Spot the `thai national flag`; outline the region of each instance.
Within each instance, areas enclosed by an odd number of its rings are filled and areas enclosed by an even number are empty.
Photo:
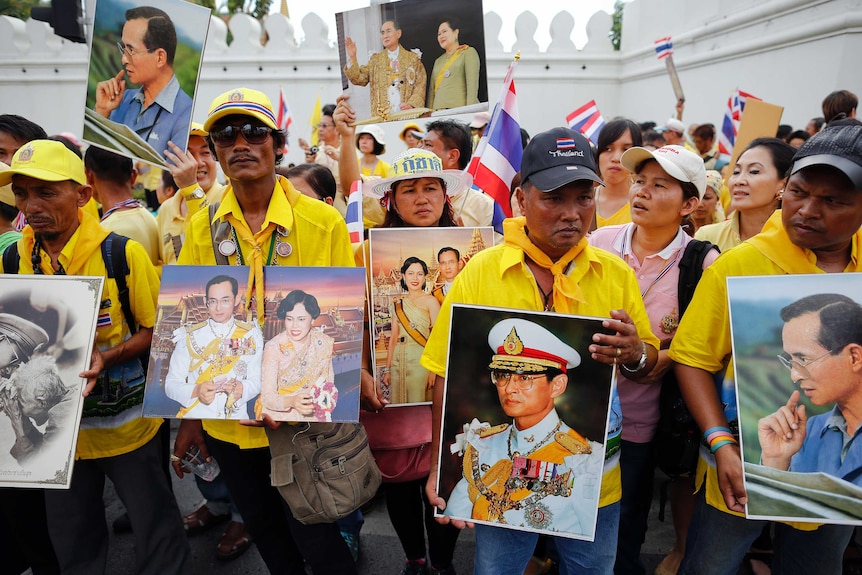
[[[511,181],[520,169],[522,149],[516,92],[513,77],[516,61],[508,69],[500,96],[494,108],[488,125],[474,152],[467,170],[473,177],[475,187],[490,195],[495,201],[500,210],[495,209],[494,228],[501,232],[502,216],[511,217],[510,190]]]
[[[361,181],[358,180],[353,182],[350,189],[345,217],[351,243],[355,249],[363,240],[363,226],[362,203]]]
[[[736,137],[738,133],[740,121],[747,99],[751,99],[760,100],[756,96],[739,90],[736,88],[728,99],[726,112],[724,117],[719,135],[719,150],[720,158],[727,162],[731,161]]]
[[[279,89],[279,100],[277,116],[277,125],[279,129],[284,130],[287,136],[285,143],[285,154],[288,150],[289,146],[289,137],[290,127],[292,123],[292,118],[281,86]]]
[[[672,40],[670,36],[655,41],[655,49],[658,59],[661,60],[673,54],[672,44]]]
[[[570,113],[566,118],[569,127],[582,133],[596,145],[599,134],[604,126],[605,122],[594,100],[592,100]]]

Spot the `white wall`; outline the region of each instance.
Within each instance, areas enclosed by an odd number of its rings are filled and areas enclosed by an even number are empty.
[[[622,52],[614,52],[607,37],[611,16],[601,11],[588,21],[589,43],[580,51],[568,39],[574,23],[569,13],[558,14],[549,26],[553,41],[546,51],[540,51],[532,35],[537,23],[534,14],[525,11],[515,22],[517,41],[510,52],[504,52],[498,35],[503,21],[493,11],[486,14],[487,63],[492,104],[514,51],[522,51],[515,77],[522,124],[531,134],[564,123],[567,112],[594,98],[606,119],[623,114],[637,121],[651,120],[661,123],[673,113],[675,101],[663,64],[654,57],[653,40],[666,35],[673,35],[676,63],[687,98],[684,121],[720,123],[729,93],[736,87],[786,108],[782,122],[801,128],[812,117],[819,116],[822,97],[836,89],[848,89],[862,96],[862,0],[768,0],[755,3],[743,0],[635,0],[625,5]],[[295,139],[309,136],[308,118],[318,94],[323,103],[332,102],[341,93],[337,48],[328,44],[326,24],[313,13],[297,24],[276,13],[263,23],[271,42],[261,46],[261,25],[246,15],[234,16],[229,23],[234,42],[226,46],[227,24],[213,18],[206,46],[194,118],[202,121],[212,97],[235,86],[255,87],[277,99],[279,85],[283,86],[294,118],[289,161],[301,161]],[[87,70],[86,47],[66,42],[53,35],[45,23],[0,17],[0,112],[20,114],[42,124],[49,133],[81,132]],[[402,124],[385,125],[389,160],[403,148],[396,136]],[[296,37],[305,38],[298,47]]]

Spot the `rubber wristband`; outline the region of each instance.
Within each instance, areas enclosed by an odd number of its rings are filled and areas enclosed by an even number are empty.
[[[732,435],[731,431],[728,427],[722,426],[715,426],[708,429],[703,433],[704,437],[707,437],[713,433],[717,431],[723,431],[728,434]]]
[[[711,453],[715,454],[718,450],[725,445],[730,444],[739,444],[735,440],[725,439],[720,441],[719,441],[714,444],[710,448]]]

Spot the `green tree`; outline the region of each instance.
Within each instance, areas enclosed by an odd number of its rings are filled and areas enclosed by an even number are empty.
[[[211,9],[214,15],[222,17],[229,16],[239,13],[246,13],[261,21],[268,14],[273,0],[193,0],[197,4]],[[0,0],[0,2],[5,1],[9,0]]]
[[[615,51],[619,51],[621,46],[622,24],[624,4],[624,0],[616,0],[614,4],[614,11],[612,17],[612,26],[609,34]]]
[[[26,20],[30,17],[30,8],[39,4],[39,0],[0,0],[0,15],[14,17],[19,19]]]

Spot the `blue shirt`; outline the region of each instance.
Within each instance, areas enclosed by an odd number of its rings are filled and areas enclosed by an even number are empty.
[[[791,458],[790,471],[797,472],[822,472],[862,487],[862,441],[859,437],[862,426],[851,437],[847,433],[847,422],[836,405],[832,411],[812,417],[808,419],[805,439],[801,450]]]
[[[123,124],[131,128],[163,157],[169,140],[178,145],[186,141],[190,128],[193,101],[181,88],[175,76],[172,76],[171,80],[159,93],[151,104],[145,108],[143,87],[133,91],[127,89],[120,104],[110,115],[109,119]]]

